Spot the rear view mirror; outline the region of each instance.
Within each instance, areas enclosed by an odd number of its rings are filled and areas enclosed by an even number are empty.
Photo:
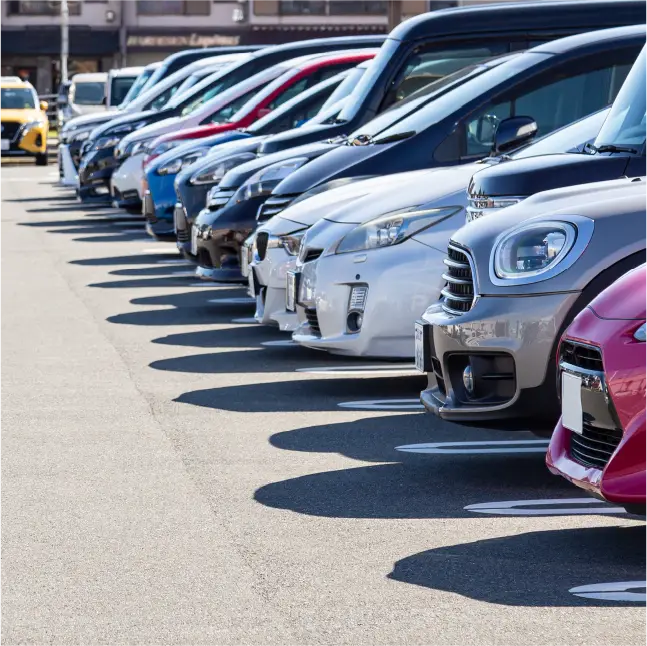
[[[497,155],[506,153],[533,139],[536,135],[538,130],[537,124],[533,118],[528,116],[517,116],[502,120],[497,127],[492,150],[492,154]]]

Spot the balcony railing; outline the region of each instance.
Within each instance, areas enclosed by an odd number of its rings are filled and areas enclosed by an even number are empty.
[[[254,0],[253,5],[254,14],[258,16],[306,16],[310,15],[329,16],[358,15],[387,15],[387,0]]]
[[[167,15],[190,16],[209,16],[211,9],[209,0],[138,0],[136,4],[137,8],[137,14],[145,16],[163,16]]]
[[[39,16],[53,16],[60,15],[61,11],[61,4],[60,0],[10,0],[8,3],[8,15]],[[78,0],[68,0],[68,9],[70,15],[81,15],[81,2]]]

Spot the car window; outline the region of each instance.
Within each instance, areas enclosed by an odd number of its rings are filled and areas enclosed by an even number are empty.
[[[133,84],[134,80],[132,77],[113,77],[111,84],[111,95],[110,99],[111,105],[119,105],[124,100],[128,93],[130,88]]]
[[[202,121],[201,124],[207,124],[224,123],[228,121],[251,99],[260,91],[263,89],[264,85],[254,88],[228,103]]]
[[[625,52],[607,52],[570,63],[544,74],[534,82],[516,89],[503,100],[493,102],[469,116],[461,127],[464,144],[463,157],[482,157],[490,153],[498,125],[502,119],[514,116],[530,116],[537,122],[539,136],[545,135],[606,106],[613,102],[619,87],[618,79],[625,78],[637,53],[629,49]]]
[[[266,107],[270,110],[274,110],[299,94],[309,86],[310,84],[311,77],[304,77],[287,88],[270,102],[270,104]]]
[[[1,109],[35,109],[36,105],[33,92],[27,88],[1,88]]]
[[[72,102],[79,105],[101,105],[104,100],[106,87],[104,82],[81,82],[72,84]]]
[[[146,110],[158,110],[162,108],[169,100],[175,93],[182,84],[184,80],[180,80],[169,87],[161,93],[155,98],[146,105],[143,109]]]

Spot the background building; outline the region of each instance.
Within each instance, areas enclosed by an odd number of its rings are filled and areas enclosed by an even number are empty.
[[[342,35],[386,33],[390,24],[430,10],[470,3],[474,0],[441,1],[417,0],[68,0],[70,19],[70,44],[69,73],[104,71],[116,66],[145,64],[163,58],[173,52],[188,48],[223,45],[274,44],[309,38]],[[2,40],[2,74],[18,74],[30,80],[41,94],[55,92],[59,81],[60,31],[60,0],[1,0]]]

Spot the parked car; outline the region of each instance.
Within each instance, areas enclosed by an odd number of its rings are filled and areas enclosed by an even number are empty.
[[[117,109],[123,104],[131,88],[144,70],[142,66],[129,67],[113,69],[108,72],[106,99],[106,105],[108,109],[112,108]]]
[[[203,138],[190,140],[166,152],[147,164],[147,183],[155,208],[155,222],[150,217],[147,221],[153,234],[163,236],[171,230],[164,221],[157,222],[157,212],[174,214],[174,231],[178,236],[178,247],[186,254],[190,253],[188,233],[192,224],[191,213],[195,213],[204,206],[206,194],[210,186],[213,172],[209,175],[210,163],[220,155],[210,154],[212,150],[220,154],[225,150],[241,153],[253,153],[264,139],[278,132],[297,127],[310,127],[312,122],[332,118],[338,113],[345,98],[365,71],[370,61],[366,61],[351,69],[341,72],[300,93],[246,128],[233,130]],[[127,159],[113,175],[112,182],[117,190],[122,186],[142,186],[143,174],[143,161],[146,154],[142,152]],[[208,161],[205,170],[206,176],[195,182],[191,179],[196,171],[199,177],[204,174],[196,160]],[[174,190],[174,181],[182,169],[188,168],[192,171],[178,179],[178,186]],[[176,192],[186,200],[186,206],[178,202]]]
[[[252,256],[250,285],[256,285],[258,321],[266,323],[278,318],[286,329],[297,328],[297,312],[300,325],[292,338],[303,345],[347,355],[408,358],[414,355],[414,323],[428,304],[438,299],[443,286],[444,252],[452,234],[465,223],[466,188],[472,175],[489,166],[534,156],[579,149],[594,139],[609,112],[607,108],[542,138],[533,144],[518,146],[533,132],[521,117],[502,122],[498,135],[504,135],[515,122],[520,125],[515,138],[495,141],[495,155],[472,164],[396,174],[358,182],[325,192],[289,207],[257,230]],[[277,244],[277,239],[295,230],[301,238],[299,259]],[[291,301],[286,312],[286,277],[291,279]],[[297,302],[299,282],[307,288],[308,296]],[[307,280],[299,280],[302,271]]]
[[[177,127],[199,124],[173,133],[174,122],[156,124],[155,130],[172,131],[165,136],[154,138],[151,142],[149,127],[129,136],[149,143],[145,145],[147,169],[156,157],[189,139],[218,134],[249,126],[261,117],[268,115],[287,101],[324,80],[374,56],[374,50],[367,49],[355,51],[312,55],[281,63],[256,75],[250,79],[221,94],[177,123]],[[161,204],[155,202],[156,179],[160,174],[146,172],[150,189],[145,193],[143,213],[147,220],[165,221],[168,236],[175,241],[173,222],[174,200]],[[151,233],[159,237],[160,234],[151,229]]]
[[[626,272],[645,262],[645,178],[624,179],[545,191],[490,216],[472,221],[454,234],[448,246],[444,287],[441,300],[429,307],[416,325],[415,354],[417,368],[428,374],[428,387],[420,395],[426,409],[449,421],[516,430],[529,429],[551,434],[559,415],[556,386],[556,352],[560,336],[577,314],[599,293]]]
[[[143,89],[154,72],[162,65],[161,61],[148,64],[144,67],[128,91],[122,102],[118,107],[124,110],[126,106],[143,92]]]
[[[47,165],[48,161],[47,150],[47,139],[49,127],[47,116],[47,102],[39,101],[36,91],[30,83],[22,81],[2,81],[0,85],[1,102],[0,119],[1,126],[0,149],[2,156],[30,156],[35,158],[36,165]]]
[[[573,321],[566,331],[560,343],[558,364],[562,415],[552,436],[546,458],[548,468],[594,496],[625,507],[628,512],[645,515],[646,486],[645,401],[646,365],[645,342],[647,338],[645,297],[646,273],[643,265],[626,274],[601,293]]]
[[[609,104],[614,98],[645,41],[645,25],[637,25],[572,36],[517,54],[467,67],[418,91],[351,135],[344,144],[324,143],[317,146],[330,149],[311,162],[306,145],[286,151],[273,167],[267,167],[267,159],[248,162],[228,172],[220,182],[213,209],[203,211],[197,218],[197,250],[200,254],[199,276],[216,280],[241,280],[238,256],[241,244],[255,227],[257,210],[259,221],[269,219],[297,197],[318,186],[344,178],[462,164],[480,159],[490,151],[498,122],[513,115],[527,115],[537,123],[539,134],[543,135]]]
[[[252,76],[277,64],[295,57],[340,50],[373,47],[380,46],[385,38],[381,36],[363,36],[359,37],[322,38],[264,48],[238,64],[228,68],[216,78],[210,77],[193,88],[183,101],[172,103],[158,112],[133,114],[112,121],[95,129],[84,145],[82,165],[79,170],[79,197],[86,201],[109,201],[109,183],[112,173],[118,164],[114,156],[115,147],[121,139],[131,132],[167,118],[189,113],[206,101],[248,79]]]

